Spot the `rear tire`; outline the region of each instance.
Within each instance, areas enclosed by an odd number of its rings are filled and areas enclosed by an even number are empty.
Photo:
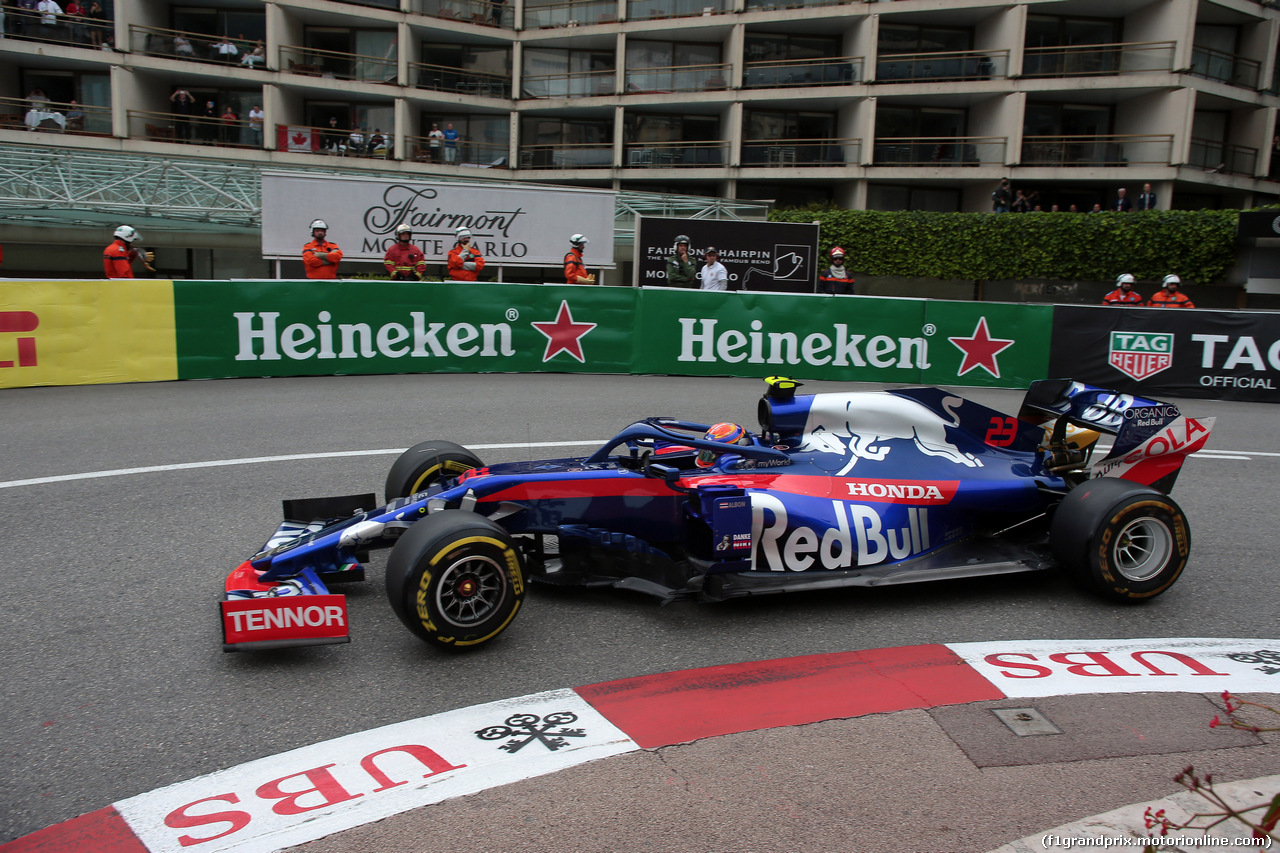
[[[1075,487],[1059,504],[1052,521],[1050,543],[1056,558],[1079,585],[1114,601],[1135,602],[1153,598],[1168,589],[1179,577],[1188,561],[1191,539],[1188,522],[1180,507],[1167,495],[1148,486],[1117,478],[1095,478]]]
[[[474,468],[484,467],[481,459],[462,446],[449,441],[423,441],[402,453],[392,465],[385,482],[385,493],[387,502],[421,492],[438,480],[458,475]]]
[[[387,594],[393,610],[410,631],[428,643],[445,648],[472,648],[492,640],[508,626],[518,611],[526,592],[521,554],[503,527],[478,514],[459,510],[443,510],[414,523],[395,544],[387,561]]]

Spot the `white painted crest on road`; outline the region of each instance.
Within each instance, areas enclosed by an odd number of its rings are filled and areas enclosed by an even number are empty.
[[[116,803],[115,807],[151,853],[176,853],[196,849],[204,853],[266,853],[297,845],[422,806],[638,749],[633,741],[568,688],[433,715],[319,743],[203,776]]]
[[[1163,692],[1216,693],[1280,692],[1280,639],[1196,639],[1066,640],[1007,641],[946,644],[955,653],[1009,697],[1036,697],[1073,694]]]

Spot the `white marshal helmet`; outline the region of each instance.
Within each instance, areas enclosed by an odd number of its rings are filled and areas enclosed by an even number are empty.
[[[128,242],[133,242],[139,238],[139,234],[133,227],[126,225],[120,225],[114,232],[115,237]]]
[[[460,242],[464,239],[471,239],[473,235],[469,229],[463,225],[455,229],[455,239]]]
[[[1133,275],[1125,273],[1118,276],[1116,280],[1117,285],[1129,284],[1131,285],[1135,283],[1135,279]]]
[[[329,230],[327,224],[324,220],[316,219],[311,223],[310,228],[311,232],[317,229]]]
[[[395,232],[394,232],[397,238],[402,234],[412,234],[412,228],[408,224],[402,223],[396,227]]]
[[[1162,283],[1165,287],[1171,284],[1180,285],[1181,281],[1179,277],[1175,274],[1165,275]]]
[[[584,235],[580,233],[576,233],[569,238],[570,244],[576,247],[581,247],[589,243],[589,239]]]

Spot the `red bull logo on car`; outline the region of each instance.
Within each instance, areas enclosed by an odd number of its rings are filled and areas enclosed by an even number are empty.
[[[813,518],[816,528],[803,524],[804,518],[793,520],[786,503],[770,493],[752,492],[752,536],[755,546],[751,556],[755,571],[795,572],[848,569],[902,560],[932,549],[928,508],[910,506],[892,512],[888,507],[883,511],[857,503],[833,500],[829,504],[834,517]],[[814,503],[815,511],[820,509],[821,503]]]

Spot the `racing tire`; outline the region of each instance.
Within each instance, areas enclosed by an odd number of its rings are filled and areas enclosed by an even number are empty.
[[[394,611],[411,632],[431,645],[455,649],[475,647],[490,641],[508,627],[522,604],[526,587],[522,557],[512,538],[501,526],[476,513],[459,510],[441,510],[413,524],[395,544],[388,559],[386,581],[388,598]]]
[[[1188,561],[1191,539],[1189,525],[1183,512],[1174,499],[1154,488],[1123,479],[1098,477],[1073,488],[1055,510],[1050,532],[1050,544],[1055,557],[1079,585],[1116,602],[1137,602],[1150,599],[1164,592],[1178,579]]]
[[[463,446],[449,441],[424,441],[403,452],[392,465],[386,479],[384,489],[387,502],[423,491],[433,483],[443,478],[456,476],[474,468],[484,467],[482,461]]]

